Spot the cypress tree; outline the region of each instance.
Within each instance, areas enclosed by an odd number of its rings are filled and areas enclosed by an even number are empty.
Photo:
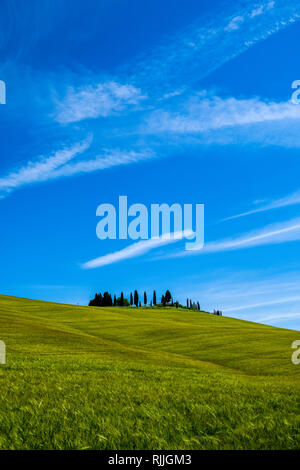
[[[166,303],[169,303],[170,302],[172,298],[171,294],[169,290],[167,290],[165,294],[165,299]]]
[[[112,299],[110,294],[108,293],[110,292],[106,292],[103,294],[102,303],[101,301],[102,306],[112,306]],[[102,298],[101,294],[100,295]]]
[[[144,304],[146,307],[147,303],[147,295],[145,291],[144,293]]]
[[[137,290],[135,290],[134,295],[134,303],[137,308],[139,304],[139,296]]]
[[[130,304],[132,307],[133,303],[133,296],[131,291],[130,296]]]
[[[153,305],[155,306],[157,303],[156,296],[156,292],[154,289],[153,296]]]

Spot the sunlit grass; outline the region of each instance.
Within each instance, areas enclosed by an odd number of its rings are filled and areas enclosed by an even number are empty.
[[[192,311],[171,309],[136,309],[76,307],[0,296],[0,339],[7,343],[7,364],[0,367],[0,449],[294,449],[300,446],[300,367],[291,363],[291,343],[300,336],[297,332]]]

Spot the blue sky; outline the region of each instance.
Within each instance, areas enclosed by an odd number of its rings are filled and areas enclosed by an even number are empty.
[[[300,4],[283,0],[235,1],[153,0],[149,1],[97,0],[31,0],[4,0],[1,5],[0,32],[0,78],[7,86],[7,105],[0,105],[0,143],[1,293],[61,302],[86,304],[96,291],[129,292],[135,289],[149,292],[170,289],[176,299],[185,302],[186,296],[199,301],[204,309],[221,308],[226,315],[288,328],[300,329],[300,213],[299,153],[300,145],[300,106],[291,102],[292,82],[300,78],[297,49],[300,32]],[[129,204],[142,203],[149,207],[153,203],[205,204],[205,247],[195,255],[185,251],[183,242],[158,246],[149,243],[144,251],[131,240],[99,240],[96,236],[96,208],[103,203],[117,204],[119,195],[127,195]],[[114,262],[94,269],[83,269],[86,262],[113,253]],[[129,247],[131,256],[122,261],[123,250]]]

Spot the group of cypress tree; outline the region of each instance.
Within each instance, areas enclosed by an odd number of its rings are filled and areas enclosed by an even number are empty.
[[[112,295],[108,292],[104,292],[104,294],[99,293],[98,295],[96,292],[94,299],[93,299],[89,302],[89,306],[97,306],[101,307],[114,306],[129,306],[129,302],[128,301],[124,296],[123,292],[121,292],[121,296],[117,298],[115,294],[113,299],[112,300]]]
[[[117,298],[115,294],[112,299],[112,295],[108,292],[104,292],[104,294],[99,293],[99,294],[96,293],[94,298],[89,302],[89,306],[95,306],[104,307],[115,306],[124,307],[129,306],[142,307],[142,302],[140,299],[139,294],[137,290],[135,290],[134,293],[130,292],[130,300],[124,297],[123,292],[121,292],[120,297]],[[174,302],[171,292],[167,289],[165,293],[161,298],[161,303],[157,305],[157,297],[155,289],[153,293],[152,299],[149,304],[150,307],[155,306],[168,306],[183,307],[178,301]],[[194,302],[190,299],[187,299],[186,306],[187,309],[200,311],[200,302]],[[147,306],[148,299],[146,291],[143,295],[143,305]],[[220,315],[223,313],[219,311],[214,311],[215,314]]]
[[[99,294],[96,293],[94,298],[89,302],[89,306],[110,307],[110,306],[127,307],[131,306],[140,307],[142,306],[142,302],[140,299],[139,293],[136,289],[134,293],[130,292],[130,300],[124,297],[123,291],[121,292],[120,297],[117,298],[115,294],[112,298],[112,295],[108,292],[104,292],[104,294],[99,293]],[[200,311],[200,303],[192,301],[191,299],[187,299],[186,306],[181,305],[178,301],[174,302],[171,292],[167,290],[164,295],[162,295],[160,303],[157,303],[157,297],[155,289],[151,300],[149,304],[150,307],[159,307],[174,306],[177,308],[184,308],[196,311]],[[143,299],[143,305],[146,306],[148,301],[147,293],[144,290]],[[214,310],[212,314],[222,316],[222,311],[218,310]]]
[[[135,305],[137,307],[141,307],[142,303],[140,299],[139,294],[137,290],[136,291],[135,289],[134,294],[130,293],[130,304],[131,306]],[[162,298],[161,303],[165,306],[166,304],[170,304],[172,298],[171,294],[169,290],[167,290],[165,295],[162,296]],[[152,299],[149,304],[150,307],[158,305],[157,304],[157,300],[156,291],[154,290],[153,294]],[[144,291],[143,298],[143,306],[147,306],[148,299],[146,291]],[[173,306],[173,301],[172,304]]]
[[[142,305],[139,294],[137,290],[135,290],[134,293],[130,292],[130,301],[126,298],[124,296],[123,292],[121,292],[120,297],[117,298],[115,294],[112,299],[112,295],[108,292],[101,293],[97,294],[96,292],[94,299],[89,302],[89,306],[97,306],[101,307],[112,306],[132,306],[141,307]],[[169,305],[173,305],[172,295],[168,289],[161,299],[161,304],[164,306]],[[152,306],[157,306],[157,300],[156,291],[154,290],[152,298],[149,305]],[[143,305],[146,306],[148,301],[147,293],[144,291],[143,298]],[[176,304],[179,305],[177,301]]]
[[[187,299],[186,306],[187,308],[192,310],[196,310],[200,311],[200,304],[197,300],[197,302],[192,301],[191,299]]]

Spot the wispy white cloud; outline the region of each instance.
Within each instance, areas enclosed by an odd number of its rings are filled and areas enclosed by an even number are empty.
[[[157,157],[153,151],[149,150],[133,151],[135,150],[128,151],[117,149],[107,149],[101,154],[92,159],[83,160],[65,165],[49,175],[49,179],[63,177],[67,177],[79,174],[89,173],[118,166],[131,164],[151,159]]]
[[[225,28],[225,31],[233,31],[239,29],[244,21],[251,20],[255,17],[265,14],[270,10],[274,8],[275,4],[275,1],[270,1],[266,3],[262,3],[254,8],[253,10],[247,11],[245,12],[245,16],[237,16],[233,17],[229,23]]]
[[[288,312],[277,313],[279,314],[273,314],[265,316],[259,317],[257,320],[258,322],[275,324],[274,323],[276,322],[276,324],[279,323],[285,322],[292,319],[293,320],[295,319],[300,320],[300,312],[292,312],[286,311]]]
[[[105,255],[89,261],[81,265],[83,269],[90,269],[102,267],[108,265],[122,261],[126,259],[138,257],[143,255],[154,249],[161,247],[166,245],[175,243],[192,234],[193,232],[189,230],[180,232],[168,233],[156,238],[152,238],[144,241],[140,241],[131,245],[122,250]]]
[[[226,32],[227,31],[233,31],[240,28],[241,25],[245,20],[243,16],[235,16],[235,17],[231,19],[228,25],[224,28]]]
[[[300,190],[298,190],[293,193],[282,198],[275,199],[270,202],[259,207],[254,208],[254,209],[237,214],[222,219],[222,221],[226,221],[239,218],[257,213],[264,212],[275,209],[292,205],[300,204]]]
[[[165,132],[179,134],[202,134],[208,131],[226,128],[231,128],[268,122],[292,120],[300,120],[300,107],[296,106],[290,102],[269,102],[256,98],[249,99],[223,98],[216,96],[208,96],[208,92],[203,92],[192,98],[188,102],[184,103],[178,111],[174,112],[161,109],[153,112],[148,121],[145,127],[145,131],[151,133],[163,133]]]
[[[252,309],[252,310],[258,307],[262,307],[271,306],[289,303],[292,302],[299,302],[300,300],[300,295],[295,295],[297,296],[279,298],[267,300],[261,302],[245,304],[246,305],[241,305],[230,307],[223,309],[223,313],[230,312],[234,312],[244,310]]]
[[[110,81],[93,85],[89,85],[74,89],[74,87],[70,87],[65,98],[61,101],[57,103],[57,107],[56,120],[62,124],[66,124],[80,121],[91,118],[107,117],[124,111],[124,110],[139,104],[143,100],[145,99],[140,90],[129,84],[121,84],[114,81]]]
[[[62,125],[77,123],[87,119],[96,119],[118,114],[124,114],[120,132],[122,135],[130,133],[129,129],[141,129],[139,121],[128,124],[126,120],[129,110],[138,109],[146,96],[149,96],[149,110],[164,102],[180,101],[183,93],[193,80],[198,81],[229,60],[244,52],[253,44],[266,38],[300,18],[300,6],[295,2],[277,0],[275,4],[269,1],[263,1],[254,6],[252,1],[237,2],[228,5],[206,18],[201,18],[184,30],[172,37],[166,37],[162,43],[117,71],[118,78],[100,82],[92,73],[86,82],[66,89],[65,97],[56,103],[55,120]],[[300,108],[289,103],[265,102],[259,99],[243,100],[232,98],[222,99],[218,97],[198,96],[193,100],[189,101],[185,107],[169,111],[164,108],[154,112],[148,120],[141,133],[149,134],[176,133],[180,135],[191,134],[199,136],[206,143],[231,142],[237,138],[236,129],[255,124],[268,122],[272,123],[293,120],[297,125],[300,114]],[[145,134],[143,137],[146,149],[139,152],[130,149],[131,143],[126,148],[130,151],[112,150],[104,152],[97,150],[93,152],[93,158],[72,161],[78,152],[72,149],[60,151],[52,156],[31,161],[0,179],[0,189],[5,192],[21,186],[39,181],[47,181],[55,178],[100,170],[113,166],[132,163],[153,157],[155,153],[150,150],[152,142],[148,145]],[[293,146],[300,146],[300,139],[295,133],[290,138]],[[279,138],[279,144],[286,142],[289,137]],[[238,28],[226,28],[230,24],[238,24]],[[74,136],[74,129],[71,125],[70,135]],[[210,134],[222,130],[218,136]],[[78,82],[78,77],[74,80],[70,79],[71,83]],[[275,140],[272,133],[271,144]],[[56,87],[52,84],[51,93]],[[255,139],[258,132],[253,132]],[[263,136],[260,141],[266,142]]]
[[[48,157],[40,157],[35,161],[31,161],[19,169],[11,171],[8,175],[0,178],[0,190],[7,192],[26,184],[51,180],[56,178],[69,176],[97,171],[120,165],[129,164],[155,157],[155,152],[151,150],[151,144],[147,147],[146,135],[169,133],[185,136],[188,134],[200,136],[201,142],[219,143],[219,137],[210,133],[214,131],[221,131],[225,129],[230,129],[231,139],[227,133],[227,141],[222,140],[225,134],[221,133],[222,137],[221,142],[230,143],[238,139],[237,129],[247,127],[248,139],[255,141],[259,139],[264,140],[257,130],[251,132],[247,126],[278,122],[285,123],[292,120],[298,124],[300,120],[300,107],[288,102],[275,103],[263,101],[257,98],[240,100],[233,98],[221,98],[217,96],[211,96],[205,91],[191,98],[176,112],[162,109],[151,113],[145,124],[140,127],[140,134],[144,134],[144,144],[145,148],[139,151],[132,150],[126,151],[115,149],[104,150],[100,155],[94,148],[95,157],[74,161],[75,157],[87,150],[90,146],[91,138],[68,149],[61,150]],[[300,200],[300,192],[296,193],[288,197],[232,217],[236,217],[296,203]],[[88,111],[79,105],[77,111],[66,106],[64,119],[82,119],[87,116]],[[287,145],[287,134],[284,129],[281,142],[279,133],[277,133],[277,144]],[[300,146],[300,139],[297,125],[292,138],[295,146]],[[120,97],[128,97],[126,90],[119,90]]]
[[[77,143],[69,148],[65,148],[56,152],[52,155],[45,157],[43,156],[35,161],[30,161],[24,166],[16,170],[11,172],[6,176],[0,178],[0,191],[9,192],[19,187],[32,183],[44,181],[48,180],[51,175],[59,168],[89,148],[91,142],[91,138],[89,138],[81,143]]]
[[[269,1],[266,3],[262,3],[264,4],[259,5],[252,10],[250,14],[251,18],[256,17],[263,14],[269,10],[273,9],[275,5],[275,1]]]
[[[289,272],[273,273],[269,271],[240,271],[236,274],[226,270],[222,270],[211,273],[206,273],[206,281],[190,278],[186,279],[184,291],[180,287],[176,290],[182,301],[187,297],[193,299],[200,299],[202,308],[212,311],[214,308],[222,310],[224,315],[237,318],[245,319],[266,324],[290,327],[293,319],[292,328],[300,328],[300,318],[299,309],[300,297],[299,292],[300,272],[294,271]]]
[[[252,1],[239,1],[223,4],[209,12],[208,16],[203,16],[181,32],[165,38],[160,45],[134,59],[130,64],[125,66],[123,72],[127,74],[128,70],[132,71],[134,82],[144,89],[149,89],[153,92],[159,92],[163,89],[168,89],[184,85],[190,85],[207,76],[225,63],[243,53],[250,47],[265,39],[296,21],[300,18],[300,7],[296,1],[277,0],[276,2],[268,1],[262,1],[255,5]]]
[[[23,287],[31,289],[38,289],[43,290],[43,289],[47,290],[67,289],[77,289],[79,288],[78,284],[77,286],[71,285],[64,285],[46,284],[38,284],[36,285],[31,285],[21,286]]]
[[[185,251],[168,255],[167,257],[178,257],[220,252],[250,248],[266,245],[286,243],[287,242],[300,240],[300,218],[295,218],[285,222],[268,225],[260,229],[254,230],[236,237],[227,238],[219,241],[209,242],[205,244],[203,249],[199,252]]]
[[[25,166],[18,169],[1,178],[0,179],[0,197],[2,198],[12,191],[25,185],[53,180],[55,179],[93,172],[118,166],[131,164],[150,159],[156,156],[153,151],[145,149],[140,151],[131,150],[127,151],[118,149],[104,149],[101,154],[91,159],[76,158],[90,148],[92,139],[89,138],[82,143],[78,143],[67,149],[60,150],[47,157],[41,157],[35,161],[30,162]]]
[[[295,218],[286,222],[268,225],[264,228],[252,231],[239,237],[227,239],[216,242],[211,242],[205,245],[202,251],[204,253],[210,253],[230,250],[234,250],[260,246],[264,245],[286,243],[286,242],[300,240],[300,218]]]

